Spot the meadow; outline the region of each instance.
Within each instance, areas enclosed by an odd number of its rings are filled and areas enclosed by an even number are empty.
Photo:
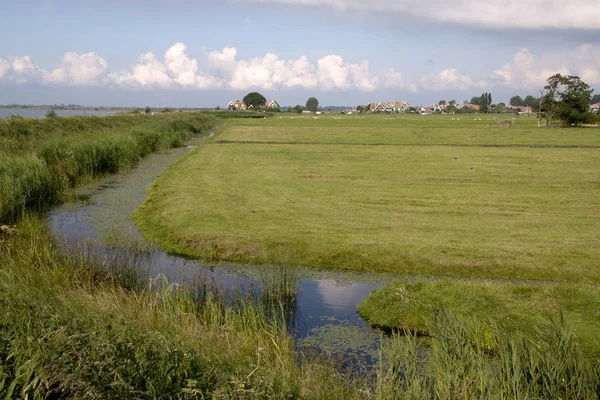
[[[597,129],[537,130],[532,120],[520,119],[511,131],[495,128],[493,120],[453,121],[448,117],[295,118],[285,117],[233,119],[206,145],[194,150],[161,175],[135,217],[148,236],[169,249],[213,260],[267,261],[281,264],[263,275],[260,297],[200,279],[175,284],[146,275],[143,263],[145,247],[127,249],[141,254],[122,263],[90,262],[83,253],[68,251],[50,237],[43,210],[69,196],[70,188],[105,174],[125,171],[150,152],[181,145],[186,138],[222,124],[216,114],[183,113],[154,116],[77,117],[40,120],[0,119],[0,222],[13,221],[16,229],[0,230],[0,398],[30,398],[407,399],[597,398],[600,391],[597,256],[598,226]],[[343,369],[338,360],[299,352],[285,324],[286,308],[296,297],[295,265],[436,275],[536,279],[537,283],[449,279],[393,282],[372,294],[358,309],[367,321],[394,331],[381,339],[380,357],[374,369]],[[116,240],[113,246],[129,246]]]
[[[537,129],[535,119],[518,117],[512,129],[499,128],[493,116],[452,120],[452,116],[330,116],[318,119],[287,116],[253,120],[234,120],[218,135],[165,172],[149,190],[149,198],[135,214],[135,219],[147,236],[173,252],[212,260],[299,265],[308,267],[393,272],[407,274],[499,279],[587,282],[600,282],[600,219],[600,185],[598,181],[600,133],[599,129]]]

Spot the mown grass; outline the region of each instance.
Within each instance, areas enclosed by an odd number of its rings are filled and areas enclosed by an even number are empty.
[[[41,210],[57,201],[64,192],[84,180],[104,174],[114,173],[129,169],[142,157],[157,150],[183,145],[184,140],[195,134],[204,133],[218,124],[217,118],[197,113],[180,113],[155,116],[125,115],[102,117],[80,117],[33,119],[15,118],[0,119],[0,221],[14,220],[26,210]]]
[[[513,129],[488,128],[489,121],[452,121],[450,116],[426,116],[387,120],[381,117],[336,119],[289,118],[235,121],[222,133],[166,171],[150,189],[148,200],[137,211],[134,218],[146,235],[169,250],[196,257],[258,263],[276,263],[325,268],[397,272],[426,275],[592,282],[600,282],[600,236],[600,188],[597,177],[600,157],[596,148],[575,148],[599,145],[599,129],[536,129],[534,120],[520,118]]]
[[[494,324],[499,324],[509,331],[520,332],[534,336],[536,328],[552,318],[556,318],[562,313],[565,320],[587,353],[600,356],[600,288],[596,285],[553,284],[549,285],[535,285],[491,282],[462,281],[445,279],[434,281],[419,281],[411,283],[400,281],[393,282],[373,292],[358,308],[361,315],[372,324],[394,330],[411,332],[415,334],[431,336],[437,309],[446,308],[455,314],[478,320],[490,330]]]

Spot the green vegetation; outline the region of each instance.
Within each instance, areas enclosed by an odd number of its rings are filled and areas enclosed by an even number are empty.
[[[600,367],[597,338],[600,303],[595,284],[517,285],[453,281],[396,283],[374,293],[360,308],[371,322],[407,331],[384,341],[376,374],[340,370],[333,362],[299,355],[285,325],[286,314],[296,299],[297,277],[292,266],[298,260],[309,265],[483,276],[517,276],[597,282],[597,210],[595,177],[599,160],[594,154],[597,131],[581,129],[567,136],[559,129],[539,138],[528,119],[519,119],[514,130],[498,129],[493,121],[450,121],[450,117],[407,119],[254,119],[232,120],[227,131],[176,164],[153,186],[150,199],[136,216],[154,237],[159,226],[167,236],[160,242],[177,250],[193,249],[209,259],[259,260],[263,257],[279,263],[263,272],[260,292],[226,289],[203,277],[179,285],[148,279],[143,265],[92,263],[79,253],[68,253],[50,239],[45,220],[27,210],[43,209],[69,188],[92,176],[128,169],[144,154],[181,143],[184,138],[217,125],[218,119],[198,114],[170,113],[153,117],[141,114],[115,117],[0,121],[0,211],[16,220],[16,228],[2,227],[0,234],[0,398],[279,398],[334,399],[597,398],[600,388]],[[200,211],[185,221],[179,216],[187,208]],[[409,331],[429,334],[431,338],[415,338]],[[114,235],[111,246],[127,245]],[[166,223],[181,232],[179,239]],[[143,260],[141,256],[115,259]],[[136,251],[150,251],[141,244]]]
[[[21,233],[0,240],[0,256],[3,261],[0,270],[0,395],[4,398],[214,398],[218,399],[285,398],[321,398],[348,399],[359,398],[356,383],[343,380],[341,374],[324,362],[306,359],[299,365],[292,341],[281,320],[246,298],[239,298],[236,306],[232,306],[215,287],[174,285],[163,282],[154,283],[138,272],[140,265],[91,265],[81,257],[65,254],[49,240],[43,219],[26,217],[17,224]]]
[[[534,338],[500,328],[490,330],[483,326],[475,319],[462,316],[445,309],[438,309],[431,327],[433,335],[428,347],[423,348],[419,340],[410,334],[406,336],[394,334],[389,344],[382,349],[389,367],[386,372],[380,372],[379,398],[403,399],[597,399],[599,393],[600,375],[600,364],[598,360],[592,361],[584,354],[561,318],[539,326]]]
[[[455,314],[475,319],[490,330],[496,323],[511,332],[519,331],[531,337],[535,336],[537,328],[547,322],[549,318],[556,317],[562,312],[566,322],[580,341],[582,347],[590,354],[600,355],[600,291],[598,285],[575,285],[561,284],[537,285],[449,280],[445,279],[432,282],[420,281],[409,283],[398,281],[387,285],[371,294],[359,307],[359,312],[371,324],[395,330],[411,332],[420,335],[433,336],[432,328],[435,324],[436,311],[444,307]]]
[[[265,97],[261,94],[257,92],[250,92],[252,93],[248,93],[243,99],[244,104],[245,103],[247,108],[253,108],[254,110],[258,110],[264,108],[266,101],[267,101]]]
[[[191,135],[205,133],[210,128],[216,126],[218,119],[198,113],[185,113],[176,115],[151,116],[147,115],[125,115],[105,117],[85,117],[30,119],[14,117],[0,120],[0,221],[14,219],[28,209],[39,210],[51,205],[68,189],[83,180],[100,175],[129,169],[142,157],[157,150],[182,145],[184,140]]]
[[[598,234],[600,229],[597,176],[599,165],[597,129],[560,130],[538,130],[534,118],[517,118],[513,129],[501,129],[491,116],[453,120],[453,116],[355,117],[355,116],[319,118],[275,118],[260,120],[234,120],[223,132],[167,170],[150,189],[148,200],[139,208],[134,217],[147,236],[172,251],[206,259],[299,265],[312,267],[471,277],[600,282]]]

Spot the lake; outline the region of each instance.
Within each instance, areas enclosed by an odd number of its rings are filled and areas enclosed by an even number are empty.
[[[0,108],[0,118],[4,118],[13,115],[17,115],[29,118],[44,118],[49,109],[41,108]],[[56,109],[55,111],[58,116],[63,117],[80,115],[95,116],[100,116],[113,115],[122,111],[112,110],[94,110],[72,109],[73,110]]]

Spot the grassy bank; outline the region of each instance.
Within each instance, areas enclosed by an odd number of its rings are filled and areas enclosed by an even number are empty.
[[[282,323],[268,316],[265,310],[249,302],[235,307],[227,305],[216,290],[203,291],[200,297],[197,287],[173,286],[159,282],[150,283],[146,277],[134,272],[135,265],[91,265],[79,257],[65,254],[49,240],[44,220],[31,217],[18,223],[20,234],[0,239],[0,255],[2,259],[0,286],[0,395],[9,398],[242,398],[358,398],[355,384],[341,379],[341,375],[325,363],[306,360],[299,367],[292,340]]]
[[[600,356],[600,291],[598,285],[574,285],[570,284],[532,285],[491,282],[477,282],[450,280],[440,280],[433,282],[419,281],[412,283],[398,281],[387,285],[371,294],[359,307],[359,312],[371,324],[394,330],[411,332],[417,334],[431,336],[436,316],[436,310],[445,308],[456,314],[474,319],[491,329],[498,325],[512,332],[520,331],[531,336],[535,335],[537,327],[563,313],[565,321],[572,330],[582,346],[588,353]]]
[[[525,336],[501,326],[490,334],[480,335],[484,325],[446,309],[438,309],[431,325],[433,340],[425,347],[413,336],[394,336],[381,347],[381,362],[372,376],[348,374],[336,369],[333,363],[299,355],[281,319],[273,318],[272,299],[289,296],[289,290],[271,286],[276,279],[268,279],[264,284],[270,294],[267,302],[257,302],[242,295],[233,302],[217,287],[207,282],[198,282],[193,285],[175,285],[148,279],[137,265],[91,264],[78,255],[65,253],[50,241],[44,219],[30,216],[19,221],[17,234],[0,237],[0,307],[0,396],[7,398],[126,398],[303,399],[410,399],[597,398],[600,364],[584,355],[565,324],[540,324],[538,337]]]
[[[136,115],[123,115],[103,117],[80,117],[33,119],[15,118],[0,119],[0,221],[14,220],[26,210],[40,210],[56,202],[61,194],[81,181],[95,176],[122,171],[131,168],[141,157],[158,150],[182,145],[184,141],[192,135],[206,133],[209,128],[216,126],[219,120],[213,117],[197,113],[174,113],[154,116]]]
[[[172,251],[206,259],[261,263],[266,262],[325,268],[397,272],[428,275],[591,282],[599,282],[600,230],[597,176],[600,161],[597,151],[599,129],[536,129],[534,119],[519,118],[512,129],[497,128],[493,119],[452,121],[451,116],[410,116],[389,120],[381,116],[361,117],[295,118],[278,116],[264,120],[236,120],[210,142],[167,170],[150,189],[149,197],[135,215],[136,222],[150,238]]]

